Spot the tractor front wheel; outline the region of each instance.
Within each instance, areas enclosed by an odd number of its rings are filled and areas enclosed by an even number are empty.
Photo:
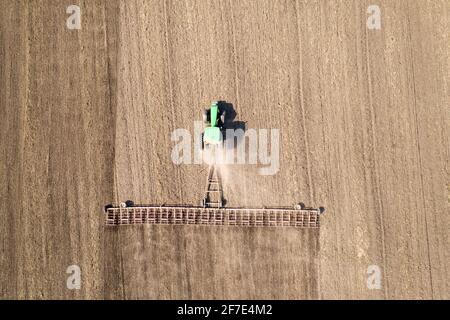
[[[221,124],[224,125],[225,123],[226,116],[226,112],[224,111],[223,110],[220,116]]]

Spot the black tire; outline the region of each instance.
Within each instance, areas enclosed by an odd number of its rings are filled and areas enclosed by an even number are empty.
[[[206,125],[207,124],[210,122],[210,109],[205,109],[203,112],[203,121]]]
[[[125,200],[126,207],[130,207],[134,206],[134,202],[131,200],[127,200],[126,202]]]
[[[226,111],[222,111],[220,117],[221,124],[223,125],[225,124],[226,116]]]
[[[305,204],[300,202],[301,203],[296,204],[294,207],[294,209],[299,210],[304,210],[305,208]]]
[[[113,208],[113,205],[112,204],[108,204],[104,206],[104,212],[106,213],[108,209]]]

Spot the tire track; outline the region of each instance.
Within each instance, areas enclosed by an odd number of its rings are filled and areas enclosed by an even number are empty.
[[[299,78],[299,83],[298,88],[300,96],[301,117],[302,121],[303,129],[303,137],[305,145],[306,157],[307,175],[309,191],[309,199],[310,203],[316,203],[316,200],[314,196],[313,186],[312,182],[311,173],[310,150],[309,147],[306,127],[305,104],[304,96],[303,91],[303,72],[302,65],[303,67],[302,54],[302,49],[300,37],[301,32],[300,31],[298,11],[299,13],[299,5],[298,0],[296,0],[296,7],[297,37],[298,48],[299,62],[298,70]]]
[[[429,232],[427,217],[427,211],[425,205],[424,184],[423,171],[422,158],[420,144],[420,137],[418,124],[417,105],[417,96],[415,80],[414,61],[414,56],[412,50],[412,42],[411,33],[412,31],[410,21],[410,10],[408,1],[406,1],[408,14],[407,19],[409,34],[408,32],[410,49],[409,52],[410,68],[412,75],[412,83],[414,100],[413,107],[413,111],[415,122],[415,136],[416,144],[418,161],[419,165],[420,181],[420,186],[422,202],[422,206],[424,214],[425,226],[426,234],[427,252],[429,268],[429,272],[431,293],[431,299],[434,299],[433,283],[431,259],[430,253]]]
[[[372,148],[372,154],[374,158],[374,171],[375,183],[374,187],[376,194],[375,194],[378,205],[377,210],[379,214],[381,234],[382,251],[383,267],[383,279],[385,279],[384,289],[384,293],[385,299],[388,299],[389,288],[389,284],[386,271],[388,268],[386,256],[386,250],[384,225],[384,212],[381,194],[379,188],[380,184],[379,171],[376,157],[377,143],[377,137],[374,106],[373,100],[372,73],[370,65],[371,65],[369,54],[370,53],[369,38],[368,29],[364,27],[366,42],[365,40],[366,54],[367,82],[368,86],[368,94],[370,113],[370,127]]]
[[[171,43],[169,40],[169,28],[167,6],[167,2],[170,0],[164,0],[163,3],[164,16],[165,36],[166,58],[167,65],[167,69],[166,69],[168,77],[169,95],[169,100],[171,105],[172,121],[172,130],[175,130],[176,125],[175,114],[175,108],[173,98],[174,94],[172,82],[171,54]],[[180,203],[184,203],[183,198],[182,190],[181,186],[183,185],[181,177],[180,168],[181,167],[177,166],[177,174],[179,195],[180,199]]]

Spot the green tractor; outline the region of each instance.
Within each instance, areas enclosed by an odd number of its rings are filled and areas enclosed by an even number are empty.
[[[203,115],[203,120],[206,126],[206,127],[202,136],[202,149],[208,146],[217,146],[223,143],[223,126],[225,122],[225,110],[222,110],[219,105],[219,102],[213,102],[209,109],[204,110]]]

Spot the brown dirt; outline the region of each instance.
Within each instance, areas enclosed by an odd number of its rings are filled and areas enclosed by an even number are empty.
[[[82,30],[72,31],[65,28],[65,10],[71,1],[9,1],[0,3],[0,128],[1,132],[0,173],[1,217],[0,298],[181,298],[414,299],[450,299],[449,240],[449,146],[450,124],[448,116],[450,48],[449,23],[450,4],[446,1],[378,1],[382,11],[382,30],[372,32],[365,27],[369,1],[203,1],[78,1],[82,11]],[[218,228],[182,226],[154,226],[105,229],[102,224],[102,205],[128,199],[146,203],[198,203],[202,195],[206,173],[204,165],[174,165],[171,160],[171,132],[178,127],[193,130],[194,121],[201,119],[201,110],[215,99],[233,103],[239,121],[245,121],[248,128],[278,128],[281,134],[280,171],[274,176],[259,176],[255,166],[230,166],[224,192],[230,206],[290,205],[300,201],[312,206],[326,207],[320,232],[312,230]],[[82,289],[73,291],[66,289],[66,267],[77,263],[82,269]],[[366,285],[368,265],[378,265],[382,270],[382,290],[369,290]]]

